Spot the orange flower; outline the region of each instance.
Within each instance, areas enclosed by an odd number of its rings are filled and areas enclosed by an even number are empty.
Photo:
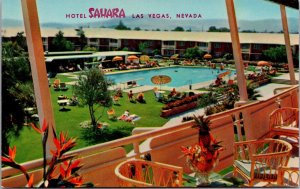
[[[33,173],[30,177],[30,178],[27,184],[27,187],[33,187],[34,176]]]
[[[37,128],[35,124],[31,123],[29,123],[30,126],[39,133],[41,134],[45,132],[48,127],[48,125],[45,119],[43,121],[42,129],[39,129],[38,126]]]
[[[9,153],[7,157],[3,157],[3,155],[1,158],[3,163],[13,163],[16,155],[16,147],[14,146],[13,148],[9,147]]]

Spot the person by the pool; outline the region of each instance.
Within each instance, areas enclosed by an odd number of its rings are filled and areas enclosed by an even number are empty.
[[[128,92],[128,97],[130,101],[131,101],[135,100],[133,99],[134,97],[134,95],[131,89],[129,93]]]
[[[126,120],[129,116],[129,110],[127,110],[117,119],[122,120]]]
[[[177,93],[176,89],[174,87],[173,90],[170,92],[169,97],[172,97],[176,95]]]
[[[215,86],[217,86],[221,85],[223,81],[222,82],[222,78],[218,77],[217,78],[215,81]]]

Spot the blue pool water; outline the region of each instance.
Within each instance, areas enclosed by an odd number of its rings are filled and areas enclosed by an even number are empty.
[[[109,79],[115,82],[116,83],[122,83],[133,80],[137,80],[137,84],[140,85],[148,85],[152,86],[156,85],[151,82],[151,77],[158,75],[165,75],[170,76],[173,80],[169,83],[162,86],[174,87],[178,87],[191,84],[199,83],[211,80],[215,80],[218,74],[225,72],[227,70],[220,71],[217,69],[204,68],[186,67],[170,67],[172,68],[167,68],[148,70],[134,72],[106,75],[107,79]]]

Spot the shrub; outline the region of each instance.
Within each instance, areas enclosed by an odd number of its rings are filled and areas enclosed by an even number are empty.
[[[213,94],[212,93],[211,91],[210,93],[204,94],[199,97],[198,102],[198,107],[205,107],[209,105],[213,104],[217,102],[217,100]]]
[[[98,129],[94,131],[92,127],[89,127],[82,129],[81,134],[82,135],[81,138],[86,141],[89,145],[96,144],[109,141],[114,140],[125,137],[130,136],[132,131],[134,127],[132,126],[116,126],[118,127],[103,126],[102,128],[98,128]]]

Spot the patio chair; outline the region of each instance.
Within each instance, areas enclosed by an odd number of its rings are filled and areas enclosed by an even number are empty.
[[[60,90],[60,79],[55,79],[53,83],[54,90]]]
[[[112,97],[113,103],[115,105],[120,105],[119,101],[120,97],[115,95],[115,96]]]
[[[270,114],[269,119],[269,127],[270,131],[269,136],[270,138],[282,136],[290,137],[292,139],[296,140],[296,142],[293,142],[299,144],[299,108],[283,107],[275,110]]]
[[[239,142],[235,143],[234,148],[234,161],[233,168],[234,166],[233,175],[236,176],[238,172],[249,184],[249,188],[253,186],[255,182],[276,182],[278,177],[278,168],[281,167],[286,166],[289,160],[292,147],[288,142],[282,140],[272,139],[265,139],[263,140],[255,140]]]
[[[60,90],[65,91],[66,91],[68,90],[68,86],[67,88],[66,83],[60,83]]]
[[[183,168],[171,165],[156,162],[148,161],[137,159],[131,159],[120,163],[115,169],[115,173],[117,177],[118,181],[120,187],[177,187],[182,186],[182,182]]]
[[[116,118],[115,114],[115,110],[113,109],[109,109],[107,112],[108,118],[111,119],[115,119]]]
[[[278,172],[277,185],[285,187],[298,187],[299,185],[299,167],[279,167]]]

